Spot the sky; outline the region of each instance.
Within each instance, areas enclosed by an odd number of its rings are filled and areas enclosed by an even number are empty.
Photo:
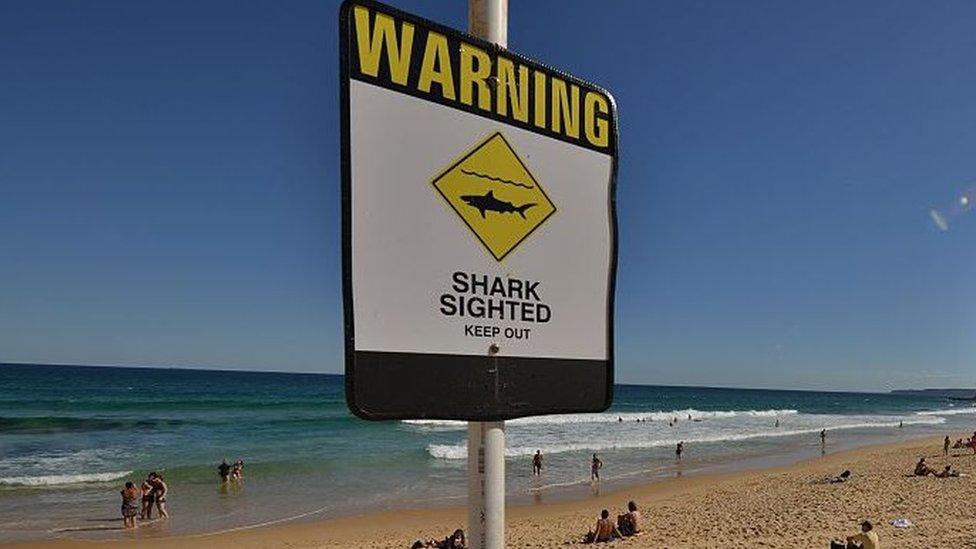
[[[976,195],[976,32],[976,4],[968,2],[604,2],[520,0],[511,4],[508,48],[602,85],[614,94],[620,113],[619,248],[616,319],[616,377],[619,382],[779,388],[885,390],[890,388],[976,386],[976,213],[959,201]],[[128,0],[23,2],[0,0],[0,362],[173,366],[337,373],[343,371],[339,205],[338,4],[321,0],[132,2]],[[466,29],[466,2],[401,0],[394,6],[456,28]],[[931,209],[940,211],[946,231],[934,222]]]

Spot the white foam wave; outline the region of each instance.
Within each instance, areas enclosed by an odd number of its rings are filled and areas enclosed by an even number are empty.
[[[681,410],[663,411],[575,414],[561,414],[520,418],[505,422],[509,426],[548,425],[557,425],[599,423],[637,422],[638,420],[653,421],[670,421],[676,418],[679,422],[689,420],[701,420],[721,418],[748,417],[774,417],[796,415],[799,411],[791,409],[701,411],[690,408]],[[444,430],[464,429],[468,423],[463,421],[447,420],[403,420],[402,423],[409,425]]]
[[[946,419],[936,416],[923,416],[904,418],[893,416],[880,416],[876,419],[853,421],[849,423],[837,423],[837,416],[824,416],[822,426],[818,415],[800,416],[807,420],[807,426],[793,429],[768,429],[750,432],[724,432],[695,434],[687,433],[681,437],[670,436],[656,439],[636,436],[601,439],[593,437],[578,437],[587,440],[578,442],[560,442],[543,445],[514,445],[506,448],[506,457],[518,457],[531,456],[539,449],[548,454],[555,454],[569,452],[585,452],[631,449],[644,449],[664,447],[672,447],[680,441],[690,444],[701,444],[744,441],[752,439],[786,437],[818,433],[824,425],[829,430],[840,430],[866,428],[892,428],[901,425],[934,425],[944,423]],[[448,460],[459,460],[467,458],[467,443],[458,444],[432,444],[427,446],[427,452],[431,457]]]
[[[967,407],[965,408],[958,408],[938,410],[924,411],[916,412],[916,415],[927,416],[945,416],[969,414],[976,414],[976,407]]]
[[[15,476],[9,477],[0,477],[0,485],[5,486],[21,486],[30,487],[64,485],[90,483],[99,483],[108,482],[120,479],[132,474],[134,471],[121,471],[117,472],[93,473],[86,474],[68,475]]]

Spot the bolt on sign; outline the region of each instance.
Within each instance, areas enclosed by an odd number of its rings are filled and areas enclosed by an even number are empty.
[[[606,90],[485,41],[370,0],[346,0],[340,12],[342,134],[343,252],[347,402],[354,413],[366,419],[430,418],[490,421],[540,414],[602,411],[611,404],[613,373],[613,298],[616,258],[614,190],[617,161],[617,121],[614,101]]]

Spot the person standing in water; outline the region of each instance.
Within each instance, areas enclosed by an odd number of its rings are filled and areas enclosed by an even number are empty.
[[[139,505],[142,495],[142,491],[131,482],[126,482],[124,488],[120,492],[122,500],[121,511],[124,529],[135,528],[136,524],[136,515],[140,513]]]
[[[218,464],[217,471],[222,483],[227,483],[229,479],[229,476],[231,468],[227,462],[225,457],[219,466]]]
[[[681,441],[677,444],[675,452],[677,460],[681,460],[683,449],[683,441]]]
[[[230,477],[231,481],[240,483],[243,479],[243,474],[244,460],[239,460],[234,463],[231,469]]]
[[[141,486],[142,497],[141,500],[141,511],[140,518],[143,520],[151,519],[152,509],[154,501],[154,497],[153,493],[154,487],[153,482],[153,478],[150,474],[143,482]]]
[[[827,433],[826,429],[822,429],[820,433],[820,437],[821,445],[825,447]]]
[[[541,476],[542,463],[542,459],[541,450],[537,450],[535,454],[532,459],[533,476]]]
[[[168,486],[165,482],[162,475],[156,473],[153,482],[153,493],[155,501],[155,505],[161,519],[162,518],[169,518],[168,511],[166,505],[166,497],[168,493]]]
[[[603,465],[603,462],[598,458],[595,452],[592,457],[591,464],[591,481],[593,480],[600,481],[600,474],[599,472]]]

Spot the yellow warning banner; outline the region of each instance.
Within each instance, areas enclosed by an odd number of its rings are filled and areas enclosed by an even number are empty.
[[[614,102],[606,90],[522,57],[497,46],[370,1],[350,1],[343,5],[342,22],[345,76],[498,120],[608,154],[615,152],[616,120]]]

